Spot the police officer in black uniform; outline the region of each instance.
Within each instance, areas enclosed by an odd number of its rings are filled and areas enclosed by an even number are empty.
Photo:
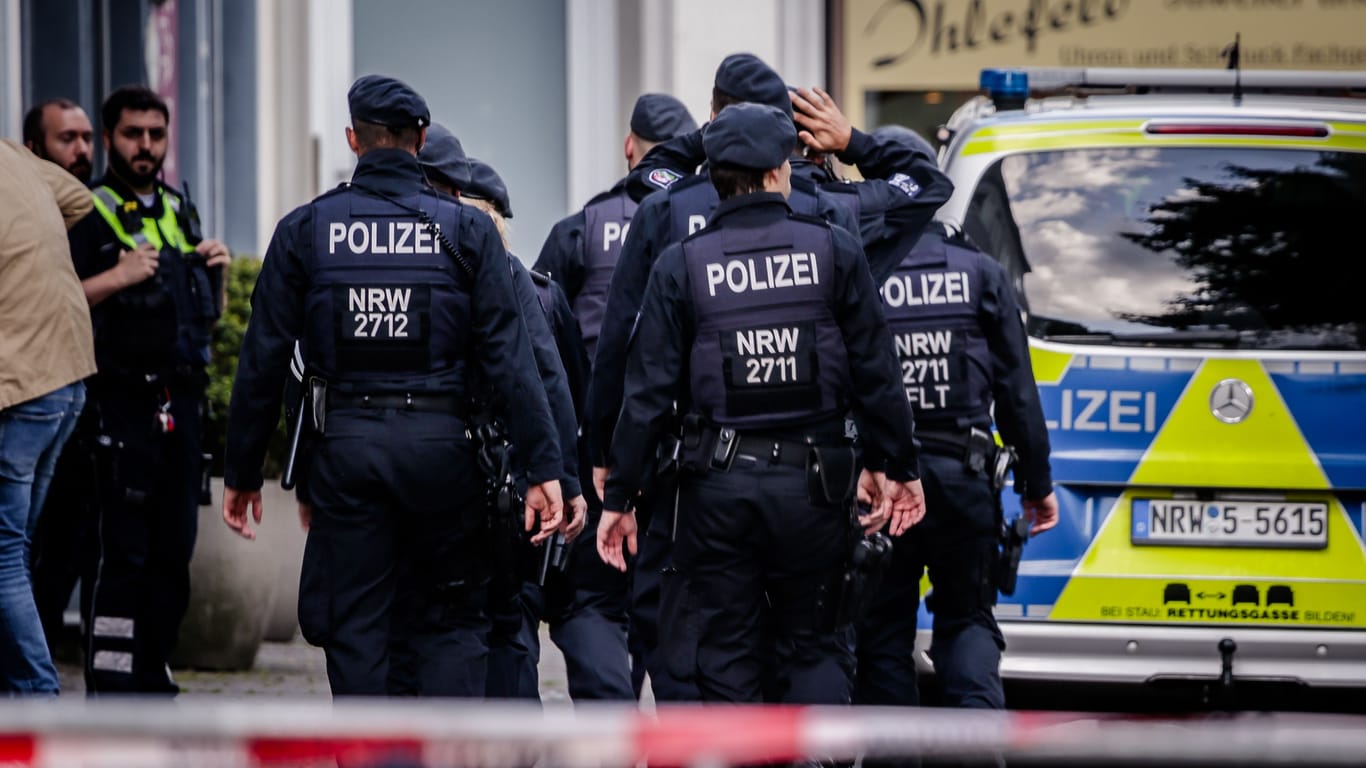
[[[913,652],[921,575],[928,569],[932,588],[926,602],[934,615],[931,655],[942,702],[951,706],[1001,709],[1005,704],[998,666],[1004,643],[992,611],[996,601],[1002,525],[998,484],[1004,479],[1004,461],[991,435],[993,420],[1004,444],[1016,451],[1015,483],[1032,536],[1056,525],[1058,510],[1049,467],[1049,443],[1016,294],[1004,269],[961,235],[936,223],[918,239],[905,242],[899,267],[881,284],[881,298],[901,364],[899,377],[914,410],[928,514],[912,536],[895,541],[893,561],[871,614],[859,624],[857,704],[914,705],[919,703]],[[878,130],[924,144],[924,139],[897,125]]]
[[[900,134],[874,132],[870,134],[855,129],[828,93],[819,88],[789,88],[800,144],[791,161],[794,191],[820,190],[849,209],[857,227],[850,230],[861,238],[874,278],[886,278],[903,254],[896,246],[909,234],[919,232],[952,193],[952,183],[938,168],[935,154],[923,141],[915,142]],[[674,184],[677,178],[689,176],[705,160],[700,129],[663,143],[652,149],[628,176],[628,190],[635,195],[647,194],[656,187]],[[849,181],[836,177],[830,156],[857,167],[864,180]]]
[[[699,629],[696,643],[663,644],[676,675],[694,678],[704,701],[847,703],[853,688],[853,651],[834,594],[858,528],[850,505],[858,472],[853,446],[845,436],[844,416],[852,410],[859,425],[866,486],[877,486],[873,509],[862,522],[871,529],[890,519],[893,533],[900,534],[924,515],[910,409],[901,389],[886,323],[874,301],[875,287],[856,238],[840,228],[794,213],[785,200],[790,191],[788,156],[798,140],[789,114],[773,107],[747,103],[722,109],[704,133],[711,180],[723,199],[703,230],[666,250],[652,272],[628,361],[625,401],[612,443],[612,463],[597,541],[604,560],[624,569],[623,544],[633,552],[637,544],[634,514],[622,510],[646,480],[647,459],[665,429],[674,402],[686,413],[676,563],[690,581],[681,619]]]
[[[578,335],[573,326],[557,330],[552,326],[550,309],[554,300],[553,285],[546,276],[528,269],[512,254],[509,259],[524,318],[528,326],[559,431],[560,445],[565,464],[563,483],[573,512],[565,531],[537,548],[518,540],[512,550],[512,567],[495,576],[490,592],[490,614],[494,624],[490,636],[490,666],[486,695],[491,698],[516,698],[540,701],[538,667],[540,653],[539,628],[543,616],[552,621],[552,635],[558,643],[565,640],[555,616],[546,616],[546,600],[541,584],[554,588],[560,580],[560,569],[545,561],[575,539],[585,526],[587,505],[580,488],[578,461],[578,419],[569,368],[575,368],[578,384],[582,384],[584,354],[581,343],[568,347],[567,338]],[[499,174],[487,163],[469,157],[470,181],[460,190],[461,200],[484,210],[496,222],[501,232],[512,214],[507,186]],[[568,641],[563,647],[572,686],[582,682],[586,649]],[[619,657],[619,688],[626,688],[624,639]],[[615,637],[587,638],[605,640],[608,652]],[[571,627],[570,640],[579,639]]]
[[[594,363],[589,402],[588,438],[595,488],[607,478],[606,456],[621,402],[628,336],[640,308],[648,275],[657,257],[670,245],[703,227],[720,199],[706,174],[686,178],[668,169],[660,169],[651,176],[666,186],[641,201],[612,278]],[[658,476],[633,503],[648,533],[639,558],[633,567],[632,608],[633,627],[644,650],[654,699],[669,701],[697,700],[697,690],[689,683],[673,679],[658,652],[660,613],[674,611],[682,584],[670,562],[677,496],[671,461],[666,457],[656,464]],[[712,107],[713,116],[728,105],[747,102],[769,104],[792,116],[792,103],[781,77],[752,54],[733,54],[722,61],[715,74]],[[795,189],[789,202],[800,213],[816,216],[853,231],[857,223],[849,209],[818,188]]]
[[[624,176],[609,189],[595,196],[579,211],[557,222],[547,236],[534,268],[550,275],[562,285],[573,306],[591,360],[595,352],[612,275],[630,226],[637,203],[626,192],[626,180]],[[697,125],[679,100],[667,94],[647,93],[639,96],[634,105],[623,147],[629,171],[658,143],[695,131]]]
[[[425,606],[409,626],[424,694],[482,697],[487,672],[483,488],[466,422],[465,405],[473,379],[480,375],[504,393],[508,407],[503,415],[528,469],[525,527],[543,541],[560,528],[563,516],[559,480],[563,470],[554,427],[517,304],[502,243],[489,219],[426,187],[416,157],[431,118],[423,98],[398,80],[370,74],[355,81],[348,94],[352,122],[346,137],[360,159],[351,181],[288,214],[276,228],[255,292],[229,411],[225,469],[224,519],[236,532],[253,539],[248,514],[261,521],[260,469],[269,436],[278,418],[281,393],[295,338],[305,361],[316,448],[307,468],[312,513],[300,584],[300,623],[306,639],[324,648],[333,695],[384,695],[388,689],[388,654],[399,560],[427,587]]]
[[[589,361],[595,352],[612,277],[637,204],[627,193],[625,177],[595,197],[581,210],[557,222],[547,237],[534,268],[554,278],[570,299]],[[618,677],[612,670],[621,664],[615,652],[616,642],[606,643],[625,621],[628,604],[628,577],[603,565],[589,536],[575,546],[572,566],[574,597],[563,613],[564,626],[576,626],[597,638],[597,642],[579,644],[588,655],[582,668],[597,670],[579,685],[573,670],[580,665],[569,659],[571,697],[619,699],[621,691],[610,683]],[[668,94],[646,93],[636,99],[623,147],[629,171],[657,143],[697,129],[684,104]],[[646,669],[642,625],[654,626],[652,616],[630,622],[627,628],[631,659],[630,678],[633,696],[640,696]],[[589,526],[595,528],[602,504],[588,482],[585,491],[589,501]],[[581,459],[586,475],[592,466],[585,443]],[[604,685],[589,683],[600,678]]]
[[[142,86],[124,86],[111,93],[102,108],[102,131],[109,160],[108,172],[94,188],[96,210],[69,232],[73,258],[91,307],[99,372],[91,380],[78,445],[92,450],[98,469],[98,543],[82,589],[88,692],[176,693],[168,664],[189,599],[189,567],[197,531],[197,516],[204,476],[202,418],[211,332],[221,312],[222,268],[231,258],[225,245],[202,237],[198,216],[185,196],[157,181],[169,143],[169,108],[155,93]]]

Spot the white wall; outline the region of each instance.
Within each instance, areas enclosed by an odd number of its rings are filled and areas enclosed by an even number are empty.
[[[626,171],[621,148],[634,99],[644,92],[668,92],[683,101],[699,125],[710,117],[710,98],[716,67],[728,54],[751,52],[770,64],[792,85],[825,85],[825,3],[821,0],[568,0],[569,154],[568,199],[575,208],[616,181]]]
[[[0,0],[0,137],[20,140],[22,133],[22,112],[23,106],[22,81],[22,54],[19,0]]]
[[[444,124],[459,138],[468,154],[490,164],[507,183],[514,215],[509,227],[514,254],[533,262],[549,229],[567,210],[568,129],[566,0],[354,0],[354,74],[378,73],[397,77],[416,89],[428,103],[434,121]]]

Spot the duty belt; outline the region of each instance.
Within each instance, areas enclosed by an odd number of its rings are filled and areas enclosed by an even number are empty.
[[[450,414],[465,418],[467,410],[463,399],[455,395],[409,394],[388,393],[380,394],[360,394],[329,391],[326,396],[329,411],[344,408],[389,409]]]
[[[760,435],[740,435],[735,444],[735,456],[751,458],[758,464],[775,464],[805,469],[808,461],[811,445],[803,442],[765,437]]]
[[[743,434],[731,428],[719,427],[707,433],[711,439],[701,441],[695,454],[697,460],[688,463],[714,471],[729,471],[737,457],[742,457],[756,465],[779,465],[805,469],[814,443],[761,434]]]

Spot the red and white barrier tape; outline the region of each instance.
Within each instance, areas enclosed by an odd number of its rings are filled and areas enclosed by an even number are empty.
[[[442,768],[449,766],[509,767],[538,764],[584,768],[631,766],[726,766],[816,759],[851,760],[859,756],[889,757],[998,755],[1040,761],[1131,762],[1136,758],[1249,766],[1278,764],[1361,765],[1366,762],[1366,717],[1326,715],[1264,715],[1160,719],[1084,714],[869,708],[753,706],[661,707],[653,714],[622,706],[596,705],[545,709],[532,705],[424,700],[344,702],[153,701],[104,699],[0,702],[0,767],[165,768],[188,766],[216,768],[299,768],[322,765]]]

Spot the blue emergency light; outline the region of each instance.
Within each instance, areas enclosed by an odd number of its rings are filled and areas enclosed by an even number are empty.
[[[1023,70],[990,68],[981,70],[979,78],[979,87],[986,92],[999,109],[1017,109],[1022,107],[1029,94],[1029,85],[1027,73]]]

